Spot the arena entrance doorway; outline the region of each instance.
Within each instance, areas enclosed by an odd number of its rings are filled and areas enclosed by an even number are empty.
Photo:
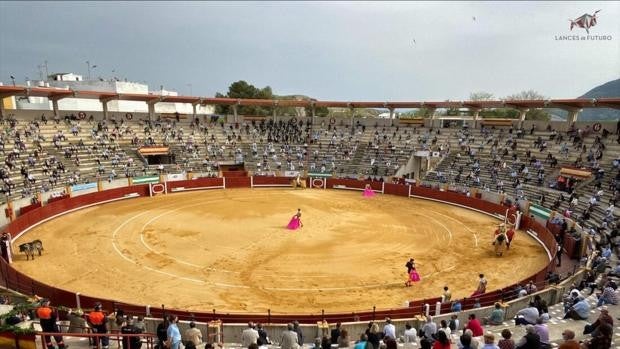
[[[138,153],[144,162],[145,162],[149,165],[166,165],[175,163],[175,154],[171,153],[169,147],[165,146],[157,146],[155,147],[142,147],[138,149]]]

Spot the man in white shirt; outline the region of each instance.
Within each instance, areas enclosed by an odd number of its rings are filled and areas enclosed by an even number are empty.
[[[410,343],[417,343],[417,333],[415,329],[408,323],[406,323],[405,328],[406,328],[404,332],[404,342],[405,344]]]
[[[384,338],[391,338],[395,340],[396,340],[396,331],[395,327],[392,323],[391,319],[390,318],[386,318],[386,325],[385,325],[383,330]]]
[[[257,341],[259,337],[258,331],[255,328],[254,323],[250,322],[248,324],[248,328],[246,329],[242,332],[241,339],[243,347],[247,348],[250,344],[257,344]]]
[[[448,338],[450,338],[451,333],[451,329],[449,328],[448,323],[446,320],[441,320],[439,330],[438,328],[437,332],[442,331],[445,333]]]

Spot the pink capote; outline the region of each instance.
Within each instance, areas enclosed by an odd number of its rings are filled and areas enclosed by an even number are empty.
[[[300,218],[296,215],[294,215],[291,219],[287,226],[287,228],[291,230],[295,230],[299,228],[300,226]]]
[[[363,192],[363,197],[371,197],[375,196],[375,192],[370,188],[365,188]]]
[[[417,282],[421,280],[421,279],[416,269],[412,269],[412,270],[409,274],[409,280],[415,282]]]

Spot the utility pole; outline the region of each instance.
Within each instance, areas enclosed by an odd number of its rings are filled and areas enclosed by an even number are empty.
[[[41,82],[43,79],[43,67],[45,67],[41,64],[37,65],[37,66]]]
[[[98,66],[97,65],[93,65],[91,66],[89,61],[86,61],[86,62],[88,69],[88,79],[90,82],[91,78],[91,68],[94,69]]]

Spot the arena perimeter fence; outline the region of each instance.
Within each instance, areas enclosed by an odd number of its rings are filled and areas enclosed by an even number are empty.
[[[266,313],[233,313],[214,309],[210,312],[192,312],[156,306],[139,305],[119,302],[109,299],[98,298],[61,289],[38,281],[14,269],[0,257],[0,285],[24,294],[36,295],[50,299],[54,304],[77,308],[89,309],[97,302],[101,303],[104,309],[122,308],[127,315],[139,315],[150,314],[151,317],[160,318],[165,314],[177,314],[181,320],[207,321],[220,320],[225,323],[246,323],[250,321],[266,323],[284,323],[294,320],[308,324],[325,320],[331,323],[337,322],[366,321],[388,317],[396,319],[411,318],[416,315],[429,314],[442,314],[450,312],[450,304],[440,304],[440,297],[410,301],[408,307],[389,309],[372,309],[350,312],[330,313],[320,309],[315,313],[297,314],[277,313],[270,310]],[[363,190],[367,183],[376,191],[385,194],[434,200],[483,212],[498,217],[505,217],[508,207],[456,192],[406,185],[332,178],[322,178],[322,184],[312,178],[307,178],[308,190],[333,189]],[[74,210],[86,207],[129,198],[151,196],[154,184],[140,184],[99,191],[54,201],[28,211],[15,219],[5,229],[14,239],[38,224]],[[481,295],[464,299],[462,303],[463,309],[471,309],[477,298],[482,307],[493,305],[497,301],[506,301],[517,298],[515,291],[517,285],[524,285],[533,280],[540,290],[547,286],[545,280],[548,271],[554,271],[556,267],[554,260],[557,246],[554,236],[547,228],[527,216],[522,216],[521,230],[534,232],[535,237],[543,244],[551,261],[537,273],[508,287],[493,290]],[[180,192],[190,190],[199,190],[229,188],[277,187],[289,184],[293,178],[281,177],[218,177],[189,180],[171,181],[162,183],[166,193]]]

